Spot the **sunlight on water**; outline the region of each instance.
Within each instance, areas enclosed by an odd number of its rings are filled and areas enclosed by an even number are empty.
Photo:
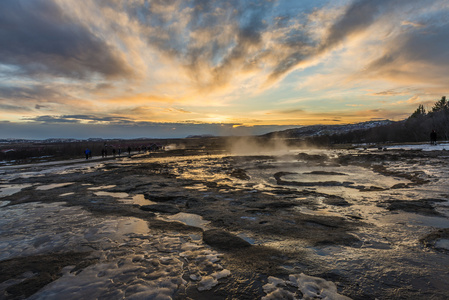
[[[76,193],[72,192],[67,192],[69,193],[65,193],[58,196],[63,197],[74,195]]]

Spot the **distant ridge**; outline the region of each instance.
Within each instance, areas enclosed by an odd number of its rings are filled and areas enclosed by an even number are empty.
[[[342,134],[347,133],[353,131],[362,130],[366,130],[377,127],[389,125],[396,122],[388,120],[381,120],[377,121],[370,121],[352,124],[336,125],[317,125],[305,126],[297,128],[278,131],[272,132],[262,135],[262,137],[275,138],[275,137],[282,138],[301,138],[322,136],[327,135]]]

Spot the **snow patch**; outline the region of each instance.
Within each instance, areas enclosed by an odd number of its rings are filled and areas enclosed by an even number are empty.
[[[438,239],[435,243],[435,248],[440,249],[448,250],[449,252],[449,239]]]

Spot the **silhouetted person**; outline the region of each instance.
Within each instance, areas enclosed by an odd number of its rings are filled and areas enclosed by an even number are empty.
[[[90,159],[89,158],[91,151],[87,148],[85,151],[85,153],[86,159]]]
[[[113,147],[112,152],[112,153],[115,158],[116,154],[116,149],[114,148]]]
[[[128,145],[127,152],[128,150],[128,155],[130,155],[131,151],[131,147],[129,146]]]
[[[436,145],[437,138],[437,134],[435,130],[432,130],[431,134],[430,132],[430,141],[431,145]]]

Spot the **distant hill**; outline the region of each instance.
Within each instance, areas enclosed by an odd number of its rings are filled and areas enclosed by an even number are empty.
[[[338,125],[317,125],[305,126],[297,128],[280,131],[271,132],[260,136],[274,139],[274,137],[281,138],[309,138],[313,137],[326,136],[346,134],[355,131],[363,131],[382,126],[386,126],[395,123],[395,122],[388,120],[381,120],[377,121],[370,121],[352,124]]]

